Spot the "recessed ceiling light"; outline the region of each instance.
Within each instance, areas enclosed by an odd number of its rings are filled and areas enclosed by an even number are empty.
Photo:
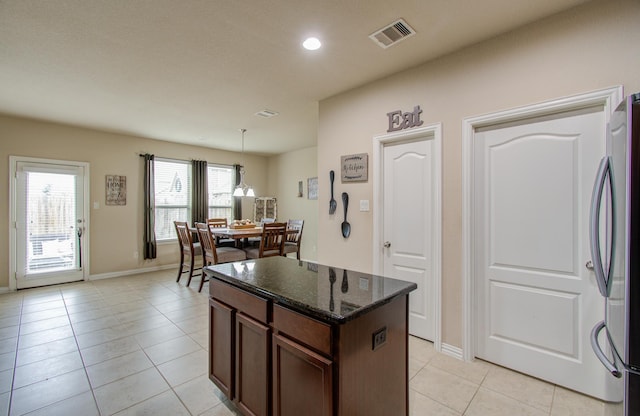
[[[320,40],[314,37],[311,37],[306,39],[303,43],[303,47],[308,50],[316,50],[320,48],[321,44]]]
[[[279,114],[278,112],[272,110],[264,109],[254,114],[261,117],[268,118],[275,116]]]

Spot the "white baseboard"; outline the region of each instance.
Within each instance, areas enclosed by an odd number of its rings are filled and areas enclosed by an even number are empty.
[[[10,291],[9,287],[0,287],[0,294],[2,294],[9,293]]]
[[[461,348],[453,346],[448,344],[442,343],[441,346],[441,352],[454,358],[456,358],[460,360],[464,360],[463,357],[463,351]]]
[[[135,269],[115,272],[97,274],[93,274],[89,276],[87,280],[91,281],[104,279],[116,277],[120,277],[133,275],[137,274],[170,269],[177,269],[179,264],[174,264],[172,265],[166,265]]]

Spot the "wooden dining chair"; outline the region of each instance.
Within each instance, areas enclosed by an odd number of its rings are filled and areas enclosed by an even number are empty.
[[[253,237],[255,238],[247,238],[246,243],[254,247],[259,247],[260,242],[262,238],[257,238]],[[260,222],[260,226],[261,225],[277,222],[275,218],[262,218]]]
[[[196,223],[196,227],[198,235],[202,248],[203,262],[203,266],[222,263],[246,260],[246,254],[243,250],[230,247],[217,247],[209,225],[205,223]],[[201,291],[205,282],[204,272],[202,278],[198,292],[202,292]]]
[[[210,218],[208,219],[207,220],[207,224],[209,227],[220,228],[226,228],[228,227],[228,223],[227,218]]]
[[[178,238],[180,249],[180,264],[176,282],[179,282],[182,274],[188,272],[189,274],[187,285],[188,287],[196,270],[201,270],[201,268],[195,268],[195,258],[202,255],[201,243],[193,241],[192,234],[187,222],[174,221],[174,224]],[[188,269],[183,271],[183,269],[186,265],[185,260],[188,255],[189,259]],[[201,275],[202,273],[196,275]]]
[[[228,228],[228,222],[227,218],[209,218],[206,222],[210,228]],[[223,239],[219,237],[215,237],[216,244],[218,247],[227,246],[233,247],[235,245],[235,241],[232,239]]]
[[[304,220],[293,220],[291,219],[287,221],[287,230],[283,252],[283,256],[287,256],[288,253],[296,253],[296,258],[300,261],[300,252],[302,233],[304,224]]]
[[[246,253],[248,259],[253,259],[274,256],[282,256],[285,241],[286,223],[275,223],[267,223],[263,224],[259,247],[251,247],[244,250]]]

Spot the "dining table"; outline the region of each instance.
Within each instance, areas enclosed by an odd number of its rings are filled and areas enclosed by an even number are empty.
[[[217,227],[211,227],[210,229],[212,234],[216,237],[225,238],[229,239],[229,238],[237,240],[246,238],[255,237],[260,237],[262,234],[262,227],[256,227],[250,228],[233,228],[229,227],[225,228]]]
[[[242,248],[248,244],[249,238],[261,237],[262,233],[262,227],[257,226],[250,228],[214,227],[210,227],[210,231],[215,238],[217,245],[221,239],[233,239],[237,248]]]
[[[253,228],[235,228],[229,227],[225,228],[211,227],[210,229],[212,234],[217,240],[222,239],[234,239],[236,247],[243,248],[248,242],[248,238],[262,237],[262,227],[257,226]],[[286,229],[286,235],[296,234],[299,231],[295,229]]]
[[[214,227],[210,227],[210,231],[215,238],[217,243],[222,239],[234,239],[236,247],[241,248],[248,244],[248,238],[262,237],[262,227],[257,226],[252,228]],[[294,234],[298,232],[298,230],[292,229],[286,229],[286,235]],[[194,227],[190,227],[190,231],[197,234],[197,229]]]

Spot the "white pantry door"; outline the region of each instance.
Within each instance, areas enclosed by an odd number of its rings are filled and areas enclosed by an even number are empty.
[[[439,166],[439,155],[433,135],[386,145],[383,150],[383,230],[382,234],[383,248],[383,272],[385,276],[416,283],[418,288],[409,295],[409,332],[413,335],[430,340],[434,340],[435,308],[435,281],[437,277],[440,247],[439,224],[435,224],[438,199],[436,195],[438,175],[435,168]]]
[[[588,226],[591,193],[599,159],[605,154],[605,118],[602,106],[485,128],[476,132],[474,148],[474,232],[473,251],[476,294],[477,357],[603,399],[617,399],[618,392],[612,386],[613,378],[608,376],[590,348],[589,337],[591,328],[604,317],[604,301],[598,292],[593,273],[585,265],[590,260]]]

